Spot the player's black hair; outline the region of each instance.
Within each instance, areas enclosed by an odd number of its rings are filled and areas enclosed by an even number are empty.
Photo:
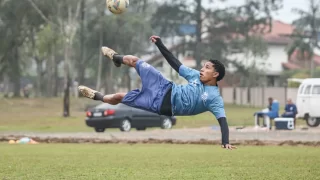
[[[217,82],[218,81],[222,80],[225,75],[225,67],[219,60],[215,60],[211,59],[209,61],[213,64],[216,71],[216,72],[220,73],[219,74],[217,78]]]

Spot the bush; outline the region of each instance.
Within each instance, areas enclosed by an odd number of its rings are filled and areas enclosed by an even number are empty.
[[[292,76],[291,78],[296,78],[303,79],[308,78],[310,77],[308,73],[306,72],[301,71],[297,73]],[[299,87],[300,83],[298,82],[288,82],[288,87],[295,88]]]

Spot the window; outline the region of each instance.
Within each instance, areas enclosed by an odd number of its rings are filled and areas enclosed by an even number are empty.
[[[315,85],[314,87],[313,85],[312,94],[319,94],[320,96],[320,85]]]
[[[305,94],[310,94],[311,85],[309,85],[305,88],[304,93]]]
[[[304,93],[303,92],[304,86],[303,84],[300,88],[299,93],[300,94]]]

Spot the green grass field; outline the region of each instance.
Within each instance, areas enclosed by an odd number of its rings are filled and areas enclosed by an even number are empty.
[[[205,145],[154,145],[142,144],[138,145],[102,144],[49,144],[27,145],[18,145],[0,144],[0,152],[1,156],[0,161],[0,179],[12,180],[21,179],[44,179],[48,180],[55,179],[73,179],[77,180],[84,179],[137,179],[141,180],[172,179],[233,179],[238,180],[243,179],[247,180],[250,179],[268,180],[273,179],[281,180],[308,179],[319,179],[320,175],[319,166],[320,162],[319,155],[319,149],[310,147],[275,147],[271,146],[265,147],[240,147],[236,150],[225,150],[217,146]]]
[[[50,132],[78,132],[93,131],[93,129],[86,126],[84,121],[85,117],[85,107],[89,104],[95,103],[97,102],[84,98],[76,99],[72,99],[71,104],[71,117],[67,118],[62,117],[62,98],[51,98],[43,99],[39,98],[37,99],[0,99],[0,110],[1,114],[0,127],[0,131],[27,131]],[[261,109],[262,108],[254,108],[231,105],[226,105],[226,111],[228,118],[228,122],[230,126],[244,126],[253,125],[253,113]],[[203,127],[207,126],[218,125],[218,123],[211,113],[204,113],[199,115],[194,116],[178,117],[178,124],[173,128],[180,128]],[[113,129],[117,131],[119,129]]]

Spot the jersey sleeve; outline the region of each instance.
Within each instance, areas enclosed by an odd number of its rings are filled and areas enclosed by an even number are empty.
[[[215,119],[218,119],[222,117],[226,117],[225,109],[224,108],[224,104],[223,100],[221,96],[216,96],[216,97],[211,100],[212,101],[207,102],[207,107],[210,112],[217,118]]]
[[[200,72],[194,69],[188,67],[184,65],[181,65],[179,69],[179,75],[183,77],[188,81],[193,80],[191,79],[196,78],[200,76]]]
[[[160,38],[159,37],[155,43],[158,48],[159,49],[161,53],[170,65],[175,71],[179,73],[179,69],[182,64],[172,53],[172,52],[169,51],[166,46],[165,46]]]

